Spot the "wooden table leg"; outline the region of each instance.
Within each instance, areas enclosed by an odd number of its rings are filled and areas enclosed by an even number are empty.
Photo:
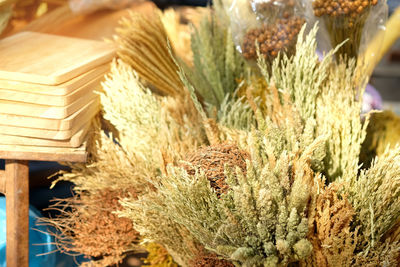
[[[6,212],[7,234],[6,253],[7,267],[29,267],[29,170],[28,161],[6,160],[5,170],[6,182]]]

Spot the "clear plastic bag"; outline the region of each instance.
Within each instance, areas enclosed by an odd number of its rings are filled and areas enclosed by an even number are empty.
[[[88,14],[100,9],[120,9],[125,7],[135,2],[140,2],[140,0],[69,0],[69,5],[71,9],[74,13],[81,14]]]
[[[378,31],[384,30],[384,26],[387,19],[388,8],[385,0],[312,0],[312,14],[320,23],[320,28],[322,32],[319,36],[319,42],[323,43],[318,47],[322,47],[324,51],[331,49],[344,42],[345,42],[339,50],[337,56],[357,57],[364,51],[367,45]]]
[[[256,44],[259,46],[260,52],[267,62],[271,62],[277,56],[280,51],[290,55],[294,53],[298,33],[305,22],[302,16],[304,7],[300,1],[288,0],[233,0],[231,1],[227,0],[224,4],[227,12],[231,20],[231,26],[233,38],[237,48],[248,61],[257,60]]]
[[[284,18],[284,20],[299,13],[302,6],[300,1],[290,0],[250,0],[250,4],[253,10],[256,14],[259,19],[266,21],[274,22],[275,20]]]

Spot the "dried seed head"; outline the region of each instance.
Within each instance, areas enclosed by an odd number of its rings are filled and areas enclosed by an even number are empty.
[[[260,47],[260,53],[266,58],[272,59],[276,57],[280,51],[290,52],[294,47],[297,40],[297,36],[305,22],[304,19],[297,17],[292,17],[288,19],[278,19],[275,25],[264,25],[259,28],[249,30],[244,37],[243,46],[243,56],[247,59],[257,59],[256,46],[256,40]]]
[[[246,174],[246,160],[250,158],[249,154],[245,151],[238,148],[235,144],[227,143],[223,143],[203,148],[188,156],[187,164],[183,164],[183,166],[189,175],[194,175],[197,167],[204,172],[207,178],[210,182],[211,187],[215,189],[216,193],[219,195],[227,192],[228,186],[225,181],[226,178],[224,172],[226,166],[233,168],[239,167],[244,174]]]
[[[132,245],[139,243],[139,233],[133,229],[131,219],[119,217],[112,212],[123,209],[119,201],[120,197],[137,196],[135,189],[128,189],[124,191],[107,189],[96,194],[82,194],[67,200],[71,212],[65,212],[63,220],[55,220],[56,223],[62,231],[61,239],[56,234],[56,240],[60,249],[65,252],[79,253],[89,257],[104,257],[100,260],[104,266],[119,263],[123,258],[123,253],[128,250],[132,249]]]
[[[191,261],[190,266],[197,267],[234,267],[233,263],[229,261],[222,259],[219,258],[216,254],[212,253],[202,253],[198,255]]]
[[[356,0],[315,0],[312,4],[314,11],[315,16],[320,17],[325,15],[332,17],[338,17],[342,16],[350,18],[355,19],[360,16],[363,12],[367,11],[370,7],[374,6],[379,2],[376,0],[362,0],[364,1]],[[350,21],[351,25],[354,26],[354,21]]]

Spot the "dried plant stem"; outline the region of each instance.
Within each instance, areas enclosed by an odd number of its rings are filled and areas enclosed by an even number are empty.
[[[329,34],[332,47],[335,47],[344,42],[345,42],[338,50],[337,56],[344,55],[350,58],[357,58],[359,51],[362,36],[365,23],[369,15],[369,11],[364,13],[360,16],[353,22],[351,22],[345,17],[338,19],[324,16],[324,21],[327,28]],[[346,26],[350,23],[354,23],[352,27]]]
[[[150,17],[139,14],[131,14],[130,17],[122,19],[120,23],[122,25],[117,29],[118,35],[114,39],[119,48],[118,54],[121,59],[133,67],[140,77],[152,85],[162,94],[176,96],[182,94],[183,86],[177,73],[178,69],[174,61],[171,56],[168,46],[168,37],[158,14],[154,14]]]

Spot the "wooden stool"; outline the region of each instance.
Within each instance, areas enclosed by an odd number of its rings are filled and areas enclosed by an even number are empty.
[[[0,171],[0,192],[6,194],[7,234],[6,253],[7,267],[29,267],[29,166],[28,164],[30,160],[41,161],[74,162],[85,162],[87,157],[86,148],[85,144],[78,148],[58,148],[36,147],[20,146],[0,145],[0,158],[6,160],[5,169]]]

